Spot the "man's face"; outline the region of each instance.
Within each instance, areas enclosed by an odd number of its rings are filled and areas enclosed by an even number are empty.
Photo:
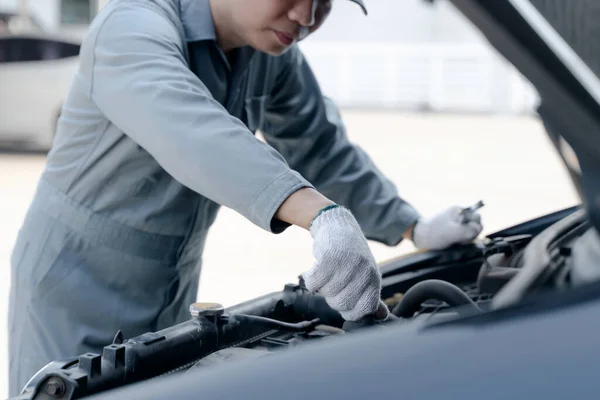
[[[282,54],[297,41],[301,40],[318,29],[327,18],[331,10],[333,0],[236,0],[235,15],[236,25],[242,30],[238,33],[249,45],[260,51],[273,55],[278,55]]]

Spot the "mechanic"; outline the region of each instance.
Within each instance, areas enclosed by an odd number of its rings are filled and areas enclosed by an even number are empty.
[[[188,306],[196,300],[204,241],[220,206],[229,207],[263,229],[276,234],[295,224],[312,234],[314,263],[303,275],[308,290],[320,292],[348,320],[357,320],[367,315],[387,316],[380,300],[381,277],[366,239],[394,246],[407,237],[418,248],[439,249],[473,240],[482,230],[480,215],[475,212],[468,221],[461,221],[459,207],[453,206],[429,217],[421,217],[363,151],[349,141],[337,107],[324,95],[296,43],[318,29],[330,13],[333,0],[111,0],[93,21],[81,46],[79,66],[58,123],[56,138],[11,256],[12,278],[10,297],[10,393],[17,394],[34,373],[50,361],[89,352],[101,352],[120,328],[126,338],[161,329],[188,319]],[[267,143],[253,136],[258,129]],[[364,9],[362,0],[352,0]]]

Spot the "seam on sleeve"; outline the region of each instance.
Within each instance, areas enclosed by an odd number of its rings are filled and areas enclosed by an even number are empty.
[[[289,188],[283,192],[270,203],[267,208],[269,211],[268,216],[272,217],[276,211],[275,208],[279,208],[278,206],[288,197],[293,193],[298,190],[305,187],[312,187],[307,183],[299,181]],[[270,221],[268,221],[270,225]]]
[[[96,51],[98,39],[104,27],[108,20],[114,13],[117,10],[115,9],[108,11],[108,14],[97,29],[96,33],[93,39],[93,42],[91,48],[91,52],[90,75],[90,83],[88,97],[89,95],[90,100],[93,100],[93,93],[95,81],[95,73]]]
[[[274,212],[273,208],[274,208],[290,195],[297,190],[303,187],[308,187],[308,184],[300,181],[298,182],[297,182],[292,186],[283,192],[270,203],[267,208],[270,210],[268,214],[272,214]]]
[[[253,215],[253,212],[256,202],[265,191],[272,186],[281,178],[289,172],[288,170],[287,170],[282,173],[276,177],[264,187],[260,190],[252,200],[248,209],[248,215]]]
[[[255,197],[250,206],[248,214],[251,219],[260,226],[271,232],[271,221],[278,207],[289,195],[303,187],[313,187],[309,182],[304,179],[296,172],[292,170],[288,170],[274,179],[260,191],[260,193]],[[265,193],[275,185],[279,186],[280,192],[272,194],[275,197],[266,197],[265,205],[257,209],[257,205],[260,200],[265,197]],[[282,181],[284,183],[278,183]]]

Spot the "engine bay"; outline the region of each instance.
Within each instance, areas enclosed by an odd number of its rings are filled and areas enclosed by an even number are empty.
[[[28,383],[18,399],[48,398],[73,399],[107,391],[136,382],[177,374],[201,373],[200,370],[240,360],[266,357],[292,347],[310,345],[313,341],[336,340],[340,335],[359,334],[362,329],[385,329],[392,324],[409,324],[421,327],[478,315],[517,304],[528,295],[541,292],[557,292],[568,290],[573,284],[570,278],[573,265],[570,261],[573,246],[590,228],[584,210],[573,208],[542,217],[489,236],[482,241],[441,251],[411,253],[380,265],[383,281],[382,298],[390,311],[390,316],[381,322],[369,317],[357,322],[344,321],[338,312],[332,309],[321,295],[308,292],[301,282],[286,285],[282,290],[227,308],[215,303],[195,303],[190,306],[190,320],[163,330],[125,339],[119,330],[112,342],[104,347],[102,354],[86,353],[68,360],[55,361],[42,368]]]

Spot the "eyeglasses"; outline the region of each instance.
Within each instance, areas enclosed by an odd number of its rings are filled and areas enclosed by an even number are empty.
[[[299,33],[299,41],[305,38],[311,33],[318,28],[330,12],[332,7],[332,0],[313,0],[311,20],[308,26],[301,26]]]

